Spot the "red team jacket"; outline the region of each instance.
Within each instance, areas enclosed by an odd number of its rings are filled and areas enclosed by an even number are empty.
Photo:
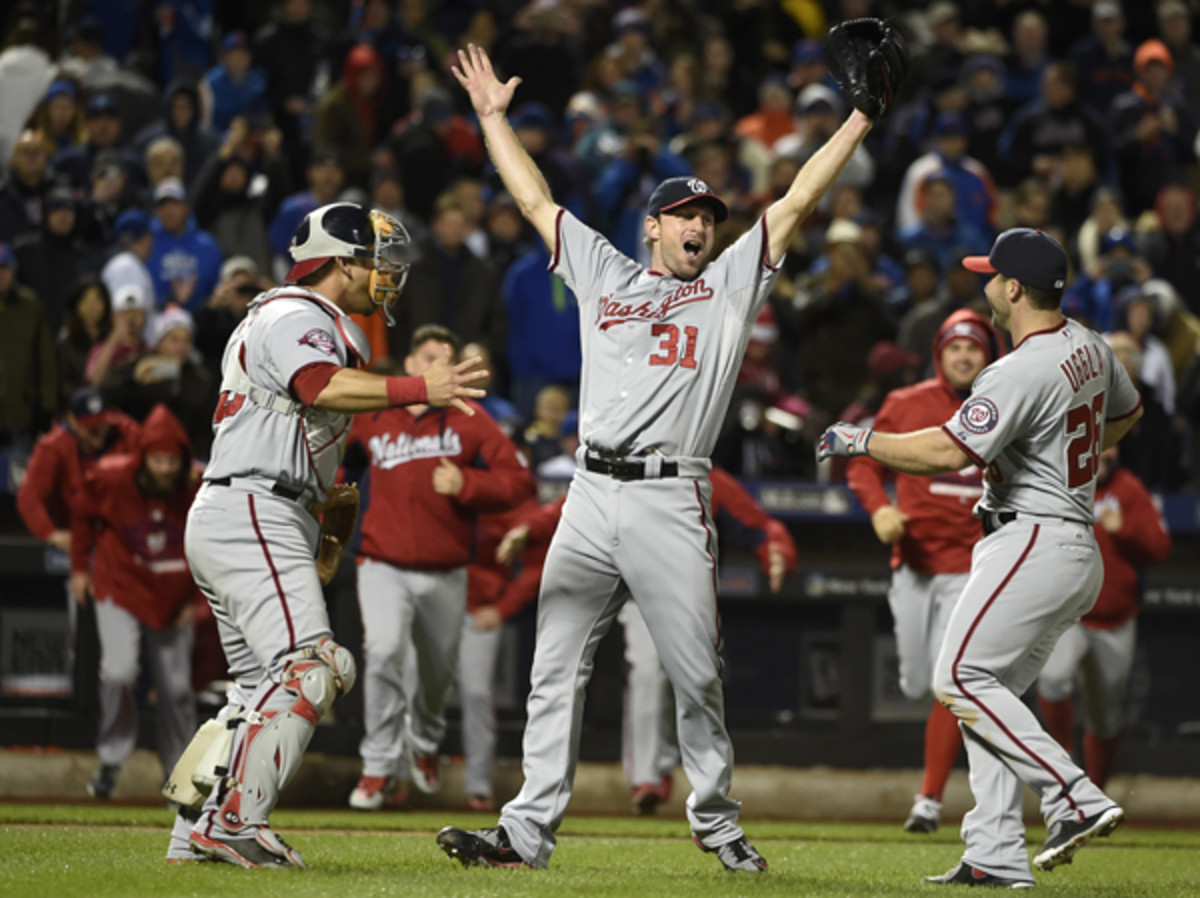
[[[184,532],[187,513],[200,483],[191,473],[191,444],[182,426],[165,405],[159,404],[146,416],[137,452],[105,455],[88,475],[72,511],[71,567],[74,573],[92,572],[94,595],[100,599],[111,599],[147,626],[160,630],[171,624],[183,606],[199,595],[184,556]],[[182,483],[174,492],[162,495],[147,493],[139,486],[138,477],[148,445],[167,440],[179,446],[184,458]]]
[[[1096,629],[1114,629],[1138,614],[1139,572],[1144,567],[1164,561],[1170,552],[1171,539],[1149,494],[1139,479],[1127,470],[1117,467],[1108,483],[1097,485],[1095,504],[1097,519],[1095,537],[1101,551],[1104,565],[1104,579],[1099,596],[1094,606],[1082,619],[1083,625]],[[1106,507],[1116,507],[1122,515],[1122,527],[1116,532],[1110,532],[1099,523],[1100,512]]]
[[[471,559],[476,515],[509,510],[534,494],[535,488],[530,472],[511,441],[481,406],[471,403],[476,415],[469,416],[454,408],[429,408],[416,417],[406,408],[398,407],[355,416],[348,445],[359,444],[369,458],[369,482],[362,516],[359,558],[372,558],[410,569],[445,570],[466,565]],[[445,458],[463,470],[463,489],[456,497],[441,495],[432,488],[433,472]]]
[[[847,469],[847,482],[869,515],[891,502],[883,486],[889,477],[895,477],[896,505],[909,516],[903,537],[892,547],[891,568],[905,564],[922,575],[969,572],[973,545],[982,537],[982,523],[973,517],[972,508],[982,493],[982,472],[973,466],[963,471],[929,477],[894,472],[872,459],[862,456],[850,460]],[[883,432],[900,433],[944,424],[959,407],[964,398],[947,382],[940,366],[940,353],[934,351],[935,377],[889,393],[871,426]],[[933,342],[936,347],[943,332],[964,319],[984,326],[994,339],[992,360],[1003,353],[1003,345],[992,327],[983,317],[969,310],[958,310],[945,320]]]
[[[795,544],[785,525],[769,516],[765,511],[731,474],[720,468],[714,467],[711,472],[713,516],[722,533],[732,542],[754,551],[757,559],[765,572],[769,570],[770,549],[773,545],[783,553],[789,575],[797,569],[797,552]],[[566,495],[535,510],[521,521],[530,527],[528,544],[548,544],[557,526]]]
[[[139,425],[131,418],[121,412],[110,409],[101,413],[110,425],[109,438],[100,455],[88,456],[82,452],[78,441],[65,422],[59,423],[37,440],[16,498],[19,512],[28,530],[40,540],[46,541],[54,530],[70,528],[71,508],[82,487],[85,477],[101,458],[110,453],[134,452],[138,444]]]
[[[495,553],[506,532],[531,515],[538,514],[542,509],[536,497],[531,497],[511,511],[479,516],[477,529],[475,558],[468,568],[468,611],[473,612],[484,606],[493,605],[504,620],[509,620],[537,597],[549,540],[528,540],[520,555],[520,564],[511,569],[495,561]]]

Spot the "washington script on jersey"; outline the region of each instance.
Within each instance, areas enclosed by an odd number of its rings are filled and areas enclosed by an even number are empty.
[[[453,428],[449,427],[437,435],[415,436],[406,433],[396,437],[386,434],[372,437],[367,441],[373,466],[388,470],[414,460],[441,457],[456,457],[463,453],[461,437]]]
[[[646,301],[636,305],[616,301],[610,296],[602,296],[598,302],[597,313],[597,324],[602,331],[614,325],[634,320],[655,321],[663,320],[675,309],[687,304],[711,300],[715,295],[714,291],[702,277],[694,281],[682,284],[671,295],[661,302]]]

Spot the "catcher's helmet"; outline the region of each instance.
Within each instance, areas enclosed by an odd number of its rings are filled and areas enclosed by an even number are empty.
[[[404,286],[410,264],[411,243],[408,233],[397,220],[377,210],[368,211],[358,204],[341,202],[322,206],[307,214],[293,235],[289,250],[294,263],[285,279],[290,284],[315,271],[332,258],[344,257],[372,259],[373,267],[370,287],[372,301],[383,308],[388,325],[394,324],[391,308]]]

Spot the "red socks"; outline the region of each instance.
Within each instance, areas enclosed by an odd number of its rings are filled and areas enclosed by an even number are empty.
[[[925,767],[921,793],[940,802],[946,784],[962,745],[962,737],[956,717],[939,702],[934,702],[926,724],[924,758]]]

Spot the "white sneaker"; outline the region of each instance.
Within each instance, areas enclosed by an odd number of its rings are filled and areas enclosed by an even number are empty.
[[[914,802],[908,818],[904,825],[904,830],[911,833],[932,834],[937,830],[942,808],[942,803],[928,796],[919,794],[914,797]]]

